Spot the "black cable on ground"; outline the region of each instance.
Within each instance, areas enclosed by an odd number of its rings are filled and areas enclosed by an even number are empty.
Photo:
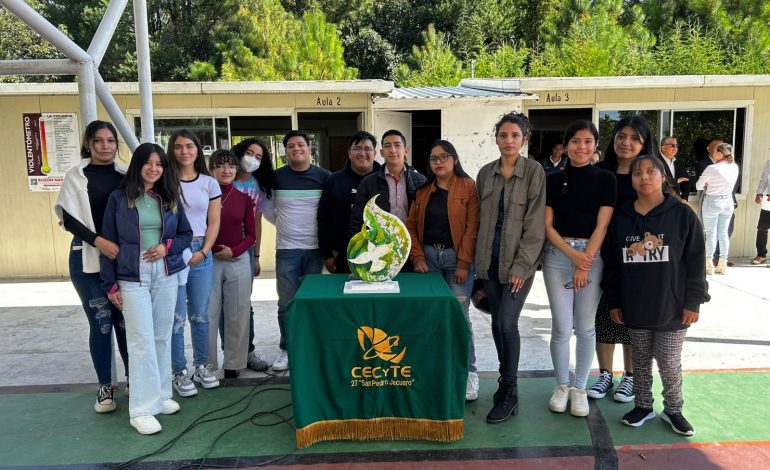
[[[290,391],[290,389],[277,387],[272,387],[256,390],[275,377],[281,377],[286,374],[273,374],[269,374],[253,386],[247,394],[230,404],[208,412],[195,419],[191,424],[156,450],[109,468],[113,470],[120,470],[127,469],[147,459],[163,453],[169,450],[183,437],[199,425],[207,423],[235,417],[249,409],[253,401],[259,394],[269,391]],[[278,412],[291,406],[292,402],[271,410],[257,412],[245,419],[240,421],[217,435],[207,452],[198,464],[185,464],[174,470],[192,467],[203,468],[242,468],[243,466],[209,465],[204,463],[220,439],[230,431],[247,422],[259,427],[273,426],[285,423],[294,429],[292,422],[294,416],[284,417]],[[245,406],[231,414],[205,419],[209,416],[236,406],[246,400]],[[292,455],[294,451],[262,463],[243,465],[250,467],[268,465]],[[266,415],[276,415],[279,419],[274,422],[263,424],[254,421]]]

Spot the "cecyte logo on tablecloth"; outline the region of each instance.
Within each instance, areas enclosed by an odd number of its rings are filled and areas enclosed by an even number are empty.
[[[391,364],[383,366],[356,366],[351,369],[351,387],[361,386],[365,387],[394,386],[411,386],[414,380],[411,375],[411,366],[405,365],[399,365],[404,358],[407,348],[400,346],[400,336],[391,336],[381,329],[367,326],[359,326],[357,333],[359,346],[363,352],[362,359],[368,361],[379,359]]]
[[[399,346],[400,336],[389,336],[383,330],[366,326],[361,326],[358,330],[358,340],[361,348],[364,352],[363,359],[370,360],[377,357],[386,361],[394,363],[400,363],[406,352],[406,346],[400,352],[396,352],[392,349]]]

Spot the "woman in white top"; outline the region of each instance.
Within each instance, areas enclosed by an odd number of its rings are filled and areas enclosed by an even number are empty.
[[[739,173],[739,168],[734,162],[733,149],[732,145],[724,143],[719,145],[713,156],[715,163],[706,167],[696,184],[697,190],[704,190],[704,196],[702,209],[703,221],[706,238],[706,259],[711,261],[718,241],[720,249],[719,260],[716,269],[716,274],[726,274],[726,263],[729,250],[729,243],[728,226],[734,210],[733,193]],[[706,274],[713,274],[713,264],[707,261],[706,266]]]
[[[209,365],[209,331],[208,306],[213,278],[213,267],[211,251],[219,230],[221,205],[221,191],[218,183],[209,173],[199,139],[191,130],[179,129],[171,135],[168,145],[168,155],[178,174],[185,213],[193,231],[191,249],[192,255],[187,262],[189,268],[186,272],[187,277],[181,276],[176,305],[172,339],[172,361],[173,387],[179,396],[188,397],[198,394],[194,381],[207,389],[218,387],[220,382],[213,374]],[[194,371],[191,376],[188,372],[185,351],[184,332],[186,318],[190,324]]]

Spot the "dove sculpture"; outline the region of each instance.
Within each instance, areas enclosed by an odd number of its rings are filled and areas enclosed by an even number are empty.
[[[363,214],[364,222],[361,232],[354,235],[349,242],[347,250],[348,263],[351,271],[361,280],[371,283],[388,281],[398,273],[408,258],[411,246],[411,239],[407,229],[403,222],[395,216],[379,208],[375,202],[379,194],[371,198],[365,206]]]

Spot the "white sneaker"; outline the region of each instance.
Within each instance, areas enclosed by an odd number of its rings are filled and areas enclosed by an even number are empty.
[[[469,372],[468,375],[466,387],[466,401],[475,401],[478,397],[479,383],[478,374],[475,372]]]
[[[171,399],[167,399],[162,402],[161,414],[168,415],[173,414],[180,410],[180,405],[175,401]]]
[[[561,413],[566,411],[567,409],[569,397],[569,387],[566,385],[557,385],[554,390],[553,394],[549,402],[549,408],[551,411]]]
[[[570,389],[570,412],[573,416],[584,417],[589,414],[589,407],[586,389],[573,388]]]
[[[289,361],[288,354],[286,350],[281,350],[279,355],[277,359],[273,363],[271,368],[275,371],[284,371],[289,369]]]
[[[215,388],[220,386],[220,382],[214,375],[211,371],[212,367],[209,363],[205,365],[197,365],[193,376],[193,380],[199,383],[204,388],[208,389]]]
[[[185,369],[181,372],[176,374],[175,373],[172,379],[172,386],[179,396],[184,397],[188,397],[192,396],[197,395],[198,391],[196,387],[188,375],[187,369]]]
[[[130,425],[136,429],[140,433],[145,435],[154,434],[159,432],[163,429],[160,424],[154,416],[137,416],[139,417],[130,418]]]

